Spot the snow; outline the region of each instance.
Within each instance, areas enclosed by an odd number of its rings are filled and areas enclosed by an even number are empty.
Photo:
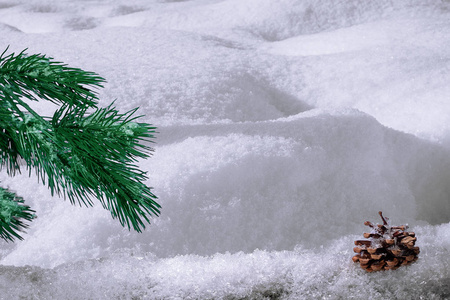
[[[450,73],[450,2],[427,0],[384,1],[208,0],[175,1],[139,0],[70,1],[10,0],[0,2],[0,49],[41,53],[73,66],[96,72],[108,80],[105,88],[99,91],[102,107],[113,101],[122,112],[138,107],[143,120],[158,126],[154,157],[139,162],[162,206],[162,214],[141,234],[123,229],[98,202],[94,208],[77,207],[52,195],[35,177],[24,174],[9,178],[4,170],[0,174],[1,185],[17,191],[38,214],[20,243],[0,242],[0,299],[315,299],[442,299],[450,297],[449,251],[450,247],[450,88],[448,84]],[[353,242],[367,230],[363,221],[379,222],[380,209],[393,225],[408,224],[417,236],[421,251],[418,262],[398,270],[367,274],[351,261]],[[33,106],[41,114],[51,114],[55,106],[41,101]]]

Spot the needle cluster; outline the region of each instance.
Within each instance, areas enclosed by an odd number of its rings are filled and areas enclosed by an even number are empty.
[[[138,159],[148,158],[153,150],[149,145],[152,141],[156,128],[149,124],[137,122],[136,109],[121,114],[112,104],[104,108],[98,107],[98,97],[94,89],[103,87],[105,79],[94,73],[71,67],[40,54],[28,55],[23,51],[18,54],[13,53],[6,55],[7,49],[0,56],[0,169],[5,168],[11,177],[25,166],[29,173],[34,170],[41,182],[47,185],[52,193],[69,199],[72,204],[93,205],[93,199],[98,199],[105,209],[109,210],[113,218],[117,218],[122,225],[139,232],[145,228],[145,223],[150,223],[149,217],[160,213],[160,207],[152,190],[143,183],[147,180],[146,173],[140,170],[136,164]],[[26,227],[25,221],[33,220],[34,212],[29,207],[23,204],[23,200],[7,189],[0,189],[0,237],[6,240],[21,239],[18,233]],[[32,101],[49,101],[59,106],[51,117],[41,116],[29,106]]]

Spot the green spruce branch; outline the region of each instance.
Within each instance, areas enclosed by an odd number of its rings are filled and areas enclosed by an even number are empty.
[[[27,206],[23,204],[23,199],[17,196],[13,193],[5,189],[0,187],[0,238],[11,241],[15,238],[22,239],[18,232],[27,227],[27,225],[22,221],[31,221],[34,217],[34,211]]]
[[[105,108],[99,108],[97,93],[92,89],[101,87],[105,80],[97,74],[70,67],[40,54],[28,55],[23,51],[17,55],[13,53],[6,55],[6,49],[0,56],[0,169],[5,168],[10,176],[21,170],[20,160],[24,162],[29,173],[34,169],[40,180],[49,187],[52,194],[63,196],[75,204],[93,205],[93,198],[99,199],[104,208],[109,210],[113,218],[117,218],[122,225],[140,232],[145,228],[145,223],[150,223],[149,217],[159,215],[160,209],[157,198],[144,183],[147,178],[146,174],[137,167],[136,163],[138,158],[148,158],[153,150],[147,144],[152,141],[156,128],[146,123],[135,122],[141,116],[135,116],[136,109],[120,114],[112,104]],[[31,209],[23,204],[23,200],[10,191],[1,188],[0,193],[0,237],[6,240],[21,239],[19,234],[26,226],[23,221],[32,221],[34,213]],[[52,117],[40,116],[28,105],[29,101],[40,101],[41,99],[60,105]]]

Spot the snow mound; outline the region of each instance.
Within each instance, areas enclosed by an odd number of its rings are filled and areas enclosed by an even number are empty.
[[[3,263],[17,265],[32,264],[50,267],[77,259],[87,259],[105,255],[123,247],[124,242],[163,257],[181,254],[211,255],[217,252],[250,252],[256,249],[277,250],[289,250],[298,245],[308,248],[320,247],[327,240],[360,232],[360,225],[380,210],[389,213],[395,223],[421,224],[425,222],[432,224],[448,223],[450,214],[448,203],[450,172],[448,150],[406,134],[387,129],[365,114],[353,110],[330,113],[315,110],[302,115],[279,120],[254,123],[160,127],[161,135],[155,157],[143,163],[144,169],[151,170],[150,184],[154,187],[163,207],[162,214],[146,232],[139,234],[126,232],[100,208],[87,212],[55,199],[53,208],[47,207],[37,228],[29,230],[31,235],[3,259]],[[59,239],[65,242],[52,250]],[[52,224],[61,219],[61,224],[56,227]],[[5,181],[15,188],[15,182]]]

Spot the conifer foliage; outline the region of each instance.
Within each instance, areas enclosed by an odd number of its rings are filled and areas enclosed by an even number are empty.
[[[11,177],[25,166],[29,173],[34,170],[42,183],[47,185],[52,193],[68,198],[72,204],[77,203],[92,206],[95,198],[99,200],[105,209],[109,210],[113,218],[117,218],[122,225],[140,232],[145,228],[145,223],[150,223],[150,216],[158,216],[161,210],[156,197],[144,183],[147,178],[146,174],[136,166],[137,159],[148,158],[153,150],[148,144],[153,140],[156,128],[146,123],[136,122],[135,109],[122,114],[111,104],[104,108],[98,107],[98,96],[94,89],[103,87],[105,79],[92,72],[70,67],[42,54],[28,55],[23,51],[18,54],[13,53],[7,54],[8,47],[0,56],[0,169],[5,169]],[[34,211],[23,203],[23,199],[5,188],[0,188],[0,237],[10,242],[16,238],[21,239],[20,233],[34,217]],[[59,106],[51,117],[41,116],[28,105],[33,101],[49,101]]]

